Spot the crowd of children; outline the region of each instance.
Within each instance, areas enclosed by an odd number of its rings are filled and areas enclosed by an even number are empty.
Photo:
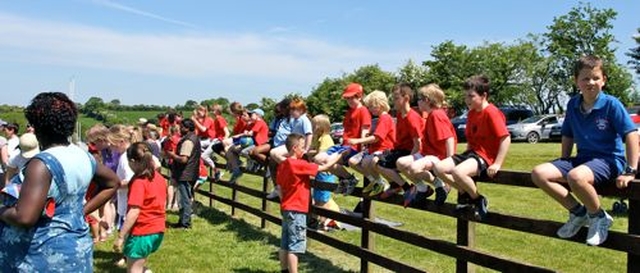
[[[421,206],[435,192],[434,204],[442,206],[453,188],[459,195],[457,208],[469,211],[481,222],[488,214],[488,199],[478,191],[474,178],[495,176],[504,164],[511,141],[504,115],[489,99],[491,91],[489,79],[481,74],[467,78],[463,85],[468,114],[465,135],[468,142],[465,151],[457,154],[457,137],[446,108],[445,92],[436,84],[429,84],[414,91],[410,85],[402,83],[395,85],[388,96],[384,91],[374,90],[365,95],[364,87],[357,83],[348,84],[341,95],[348,105],[343,122],[343,143],[335,143],[329,134],[331,121],[327,115],[320,113],[310,118],[304,101],[300,98],[284,99],[274,106],[274,119],[267,121],[263,109],[247,109],[235,101],[228,108],[235,119],[233,130],[229,130],[220,105],[198,106],[189,118],[173,112],[159,115],[156,124],[141,119],[138,126],[114,125],[109,128],[98,124],[87,131],[89,150],[97,160],[115,172],[121,181],[115,197],[100,209],[87,215],[96,242],[105,241],[115,230],[119,230],[114,248],[125,255],[118,263],[126,264],[130,271],[142,272],[147,257],[158,249],[163,239],[166,210],[180,210],[180,227],[189,228],[193,193],[209,176],[208,167],[212,168],[213,179],[220,180],[225,172],[216,167],[217,158],[225,158],[229,183],[239,183],[243,170],[262,171],[273,181],[274,189],[267,198],[280,197],[283,223],[280,259],[283,272],[297,272],[297,255],[306,249],[306,233],[309,204],[335,211],[341,210],[329,190],[311,189],[311,177],[319,182],[336,183],[336,193],[350,194],[359,182],[358,176],[364,178],[363,197],[384,199],[402,193],[404,206]],[[603,92],[607,80],[603,61],[594,56],[584,56],[576,62],[574,80],[581,93],[570,99],[562,129],[561,158],[535,167],[532,173],[533,182],[569,211],[569,220],[556,232],[560,238],[571,238],[584,226],[588,225],[587,245],[599,245],[605,241],[613,219],[602,209],[595,187],[614,181],[619,188],[624,188],[636,176],[638,161],[638,137],[635,126],[619,100]],[[37,141],[32,133],[17,137],[13,126],[0,121],[8,140],[0,139],[0,153],[4,165],[8,160],[7,151],[21,150],[9,166],[8,176],[16,173],[26,160],[37,153]],[[317,229],[339,226],[334,220],[319,217]],[[163,164],[172,171],[172,179],[166,181],[158,171]],[[577,154],[572,156],[573,145],[577,146]],[[93,196],[89,189],[87,201]],[[348,168],[360,174],[351,173]]]

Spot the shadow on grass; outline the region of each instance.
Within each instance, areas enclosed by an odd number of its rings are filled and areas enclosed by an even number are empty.
[[[251,224],[241,219],[235,219],[225,213],[215,209],[206,207],[200,207],[198,216],[206,220],[213,225],[225,225],[224,231],[235,232],[239,241],[261,241],[279,247],[280,243],[280,239],[272,234],[262,230],[258,227]],[[299,270],[309,272],[351,272],[336,266],[329,260],[322,258],[312,253],[308,252],[299,256]],[[233,269],[233,272],[250,273],[256,273],[269,272],[259,269],[253,269],[246,267]],[[279,263],[278,251],[270,254],[270,259]]]
[[[119,273],[126,272],[127,269],[119,268],[114,264],[121,256],[121,254],[116,253],[112,251],[106,251],[95,249],[94,252],[94,271],[100,272]]]

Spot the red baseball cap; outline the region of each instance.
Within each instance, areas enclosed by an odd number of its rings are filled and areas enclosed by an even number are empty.
[[[342,96],[343,98],[352,97],[358,94],[363,94],[363,88],[360,84],[356,83],[350,83],[344,90]]]

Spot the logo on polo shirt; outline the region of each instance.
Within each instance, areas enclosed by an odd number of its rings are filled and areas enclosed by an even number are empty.
[[[594,121],[596,122],[596,127],[600,130],[606,130],[608,127],[609,121],[605,118],[600,117],[602,118],[598,118]]]

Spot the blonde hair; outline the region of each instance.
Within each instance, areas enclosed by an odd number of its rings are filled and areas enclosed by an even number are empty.
[[[375,107],[379,107],[381,111],[386,112],[390,111],[390,105],[389,107],[388,99],[386,95],[387,94],[382,91],[376,90],[365,96],[363,102],[366,106],[370,108]]]
[[[94,143],[97,141],[107,141],[108,139],[109,129],[105,126],[102,124],[97,124],[88,129],[86,133],[86,138],[89,143]]]
[[[320,114],[318,115],[317,115],[312,118],[312,122],[314,130],[313,135],[317,138],[330,132],[330,126],[331,128],[330,120],[328,116],[324,114]]]
[[[109,129],[109,134],[107,135],[107,139],[110,143],[114,144],[121,141],[124,141],[128,143],[133,143],[137,142],[142,141],[142,137],[140,132],[138,128],[128,127],[127,126],[118,124],[113,126]]]
[[[424,98],[428,100],[430,105],[435,108],[441,108],[444,106],[445,102],[445,95],[442,89],[436,84],[432,83],[422,87],[418,90],[419,95]]]
[[[174,124],[169,127],[169,133],[172,135],[180,132],[180,126],[178,124]]]

